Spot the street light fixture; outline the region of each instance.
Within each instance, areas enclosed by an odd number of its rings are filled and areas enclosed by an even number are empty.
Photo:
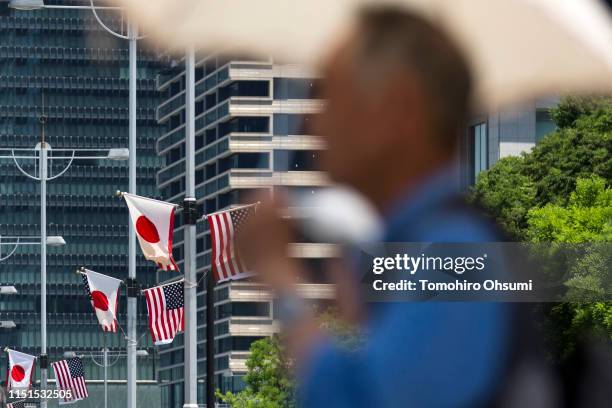
[[[62,236],[48,236],[46,239],[46,243],[48,247],[58,247],[65,246],[66,242]]]
[[[43,0],[10,0],[8,6],[10,8],[21,11],[34,11],[42,9],[90,9],[94,6],[60,5],[45,5]],[[96,6],[95,9],[108,10],[118,10],[122,8],[114,6]]]
[[[16,327],[16,325],[14,321],[10,320],[3,320],[1,321],[0,322],[0,328],[5,329],[11,329]]]
[[[18,10],[26,11],[30,11],[42,9],[45,5],[43,0],[11,0],[8,5],[8,7]]]
[[[129,153],[129,149],[125,148],[113,148],[108,151],[107,159],[115,161],[125,161],[129,160],[130,155]]]
[[[18,290],[14,287],[16,286],[0,286],[0,294],[5,295],[13,295],[18,293]]]

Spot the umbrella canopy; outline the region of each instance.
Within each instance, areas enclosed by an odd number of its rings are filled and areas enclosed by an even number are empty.
[[[178,49],[189,46],[212,51],[245,52],[264,55],[291,62],[307,64],[316,67],[338,38],[351,27],[356,10],[362,6],[387,4],[403,7],[419,14],[445,29],[465,52],[476,76],[478,102],[489,108],[547,94],[563,92],[612,92],[612,23],[606,7],[596,0],[567,1],[539,0],[328,0],[223,0],[116,0],[140,24],[156,44]]]

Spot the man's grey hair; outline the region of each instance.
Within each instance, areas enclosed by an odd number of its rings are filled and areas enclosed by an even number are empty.
[[[404,69],[410,74],[416,76],[428,100],[433,132],[446,139],[453,142],[465,123],[470,110],[471,98],[472,78],[468,63],[459,49],[441,28],[436,27],[421,17],[399,8],[382,7],[369,7],[362,10],[358,18],[355,68],[367,78],[359,78],[366,82],[378,83],[397,71]]]

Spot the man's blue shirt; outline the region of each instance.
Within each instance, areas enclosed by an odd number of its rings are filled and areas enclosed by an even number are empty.
[[[367,337],[364,347],[354,353],[337,348],[331,341],[322,341],[314,347],[300,374],[300,405],[307,408],[414,407],[476,407],[484,405],[495,389],[503,372],[508,351],[509,323],[509,308],[502,303],[432,302],[390,302],[376,305],[376,311],[366,327]],[[384,242],[493,242],[501,239],[494,228],[474,211],[447,205],[459,192],[452,173],[446,171],[437,174],[396,204],[385,218]]]

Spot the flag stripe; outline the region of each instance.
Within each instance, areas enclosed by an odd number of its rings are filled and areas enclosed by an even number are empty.
[[[149,296],[145,296],[146,300],[148,316],[148,325],[151,329],[151,333],[153,342],[157,341],[157,331],[153,329],[152,320],[152,309],[151,300]]]
[[[220,278],[218,269],[217,264],[218,250],[217,245],[218,247],[218,240],[215,236],[216,232],[216,228],[214,228],[214,216],[209,216],[209,227],[210,231],[212,252],[211,257],[211,269],[212,269],[215,281],[218,281]]]
[[[217,219],[217,215],[211,216],[211,234],[212,238],[213,246],[215,253],[213,265],[216,272],[218,281],[225,279],[225,277],[221,268],[220,260],[221,254],[221,243],[220,230]]]
[[[223,279],[227,279],[231,276],[226,264],[225,257],[226,257],[225,248],[226,245],[225,242],[226,237],[225,226],[221,216],[217,216],[217,222],[219,230],[219,244],[220,248],[219,259],[219,263],[221,266]]]
[[[233,267],[233,276],[237,276],[241,270],[238,263],[236,258],[235,243],[234,237],[235,237],[234,227],[229,213],[227,213],[226,218],[228,226],[229,235],[228,244],[228,254]]]
[[[231,231],[230,226],[229,213],[222,213],[221,217],[223,221],[224,232],[225,244],[224,253],[225,263],[229,272],[229,275],[232,276],[236,275],[237,271],[234,267],[232,255],[231,250],[233,240],[232,237],[233,235]]]

